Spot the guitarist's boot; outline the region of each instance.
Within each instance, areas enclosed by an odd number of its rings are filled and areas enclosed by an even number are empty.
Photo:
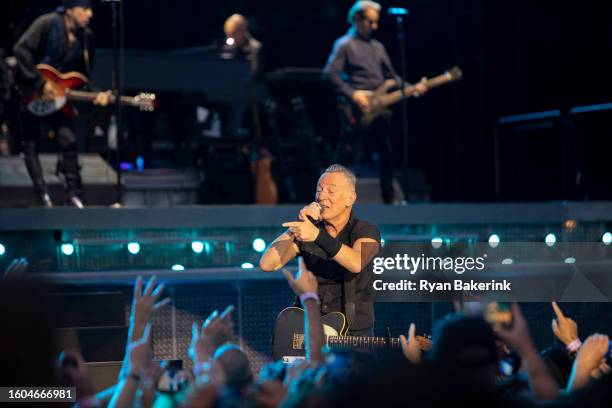
[[[35,142],[31,141],[26,141],[23,146],[24,150],[24,159],[28,173],[32,181],[36,193],[40,203],[43,206],[49,208],[53,207],[53,205],[44,180],[41,165],[39,160]]]
[[[76,161],[76,156],[73,161],[70,160],[66,161],[66,155],[61,159],[63,160],[58,161],[57,172],[58,177],[62,178],[64,182],[65,194],[65,205],[72,206],[79,208],[85,208],[81,200],[81,180],[79,172],[80,167]]]
[[[42,205],[47,208],[53,208],[53,204],[49,194],[48,193],[44,193],[40,198]]]
[[[66,127],[61,127],[58,133],[58,139],[61,152],[61,157],[58,162],[57,173],[62,175],[65,189],[66,205],[82,208],[84,207],[80,197],[82,188],[82,183],[80,175],[80,167],[78,162],[76,141],[72,130]]]

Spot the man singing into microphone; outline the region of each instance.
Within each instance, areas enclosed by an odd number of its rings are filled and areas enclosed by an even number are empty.
[[[373,302],[372,271],[366,267],[378,252],[380,245],[380,230],[366,221],[355,219],[352,209],[357,197],[355,189],[356,179],[354,174],[348,169],[338,164],[333,164],[326,169],[317,182],[315,201],[301,210],[298,215],[299,221],[286,222],[281,225],[289,229],[273,241],[264,253],[260,261],[260,268],[266,272],[277,271],[298,255],[303,257],[307,268],[317,276],[318,284],[318,297],[320,301],[322,314],[336,311],[345,313],[349,322],[349,335],[364,336],[373,336],[374,315]]]

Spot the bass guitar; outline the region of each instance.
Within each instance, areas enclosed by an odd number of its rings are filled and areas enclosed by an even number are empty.
[[[281,311],[277,317],[274,330],[273,349],[273,360],[281,360],[286,363],[305,358],[304,323],[304,310],[297,307],[288,307]],[[321,317],[325,339],[325,345],[331,349],[362,349],[401,348],[400,338],[388,337],[373,337],[347,336],[348,329],[345,314],[338,312],[332,312]],[[423,352],[431,348],[431,338],[423,336],[415,336]]]
[[[77,72],[60,73],[52,66],[45,64],[38,64],[37,69],[46,82],[50,83],[53,88],[55,95],[53,99],[45,99],[39,94],[35,93],[27,97],[25,101],[26,106],[29,112],[36,116],[47,116],[59,111],[70,117],[76,116],[77,112],[68,102],[73,101],[94,102],[98,92],[89,92],[76,90],[88,82],[87,77]],[[119,96],[119,102],[124,105],[137,107],[142,111],[153,111],[156,107],[156,95],[152,93],[141,93],[135,97],[127,96]],[[111,95],[109,103],[116,103],[115,97]]]
[[[365,91],[369,100],[369,107],[366,111],[362,111],[354,102],[348,101],[341,103],[340,110],[344,113],[351,124],[355,125],[359,124],[365,126],[369,125],[376,119],[381,116],[391,116],[390,107],[405,98],[412,97],[417,94],[416,85],[409,85],[404,87],[404,92],[400,89],[389,92],[389,90],[398,85],[395,80],[390,79],[374,91]],[[429,89],[460,80],[462,76],[462,72],[460,68],[455,66],[442,74],[426,80],[426,84]]]

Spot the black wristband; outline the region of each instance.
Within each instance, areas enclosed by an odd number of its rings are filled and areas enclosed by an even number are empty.
[[[340,251],[342,244],[337,238],[333,238],[323,227],[320,231],[315,241],[314,240],[315,244],[319,246],[331,259]]]

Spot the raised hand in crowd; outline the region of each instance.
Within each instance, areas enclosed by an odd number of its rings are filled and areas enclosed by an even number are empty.
[[[317,277],[308,269],[302,257],[300,257],[298,277],[294,278],[292,274],[287,270],[283,270],[283,274],[287,280],[290,287],[299,298],[305,311],[304,318],[304,327],[306,351],[307,360],[313,363],[322,363],[324,360],[322,349],[324,344],[324,334],[321,322],[320,301],[317,293],[318,287]]]
[[[192,339],[189,351],[189,354],[193,361],[197,372],[197,365],[208,362],[213,356],[216,350],[234,337],[232,314],[234,306],[230,304],[221,314],[216,310],[211,314],[201,326],[195,322],[192,325]]]
[[[557,339],[558,339],[567,347],[569,351],[574,352],[580,347],[580,341],[578,335],[578,330],[577,323],[569,317],[566,317],[556,302],[552,302],[552,306],[556,316],[557,317],[552,319],[552,330]]]
[[[151,362],[145,370],[144,370],[140,384],[140,402],[139,406],[142,408],[147,408],[152,407],[157,395],[157,385],[165,369],[157,362]]]
[[[582,345],[575,359],[567,389],[568,393],[584,386],[589,382],[591,378],[597,378],[610,371],[610,367],[606,363],[605,357],[609,347],[609,336],[597,333],[588,337]]]
[[[3,279],[13,279],[21,277],[27,270],[29,266],[28,262],[26,258],[15,258],[9,265],[5,270],[3,275]]]
[[[170,303],[171,298],[166,298],[158,302],[163,292],[165,285],[161,284],[156,285],[156,276],[152,276],[143,290],[142,287],[143,278],[139,276],[136,281],[134,288],[133,300],[131,309],[130,324],[129,341],[133,341],[142,337],[145,327],[151,319],[155,311]]]
[[[307,269],[302,257],[301,259],[300,257],[299,262],[300,267],[297,278],[293,277],[292,273],[287,270],[283,270],[283,273],[289,285],[293,291],[298,297],[305,293],[312,293],[317,294],[318,284],[317,280],[315,276],[311,271]]]
[[[416,364],[421,363],[421,347],[416,337],[416,327],[414,323],[411,323],[408,332],[408,339],[406,336],[402,335],[399,337],[402,350],[404,355],[411,363]]]
[[[153,354],[151,344],[151,325],[150,323],[146,325],[142,338],[134,341],[129,344],[127,351],[131,370],[130,371],[130,375],[136,375],[140,377],[144,376],[145,372],[152,360]]]
[[[161,284],[156,285],[156,276],[151,277],[143,289],[143,280],[140,275],[136,280],[134,287],[129,326],[128,333],[127,345],[143,337],[145,328],[150,321],[155,311],[171,302],[171,297],[158,301],[163,292],[165,285]],[[127,352],[119,376],[121,379],[128,374],[129,363]]]
[[[128,375],[120,381],[111,400],[109,407],[115,408],[130,407],[134,406],[135,394],[146,374],[153,357],[153,351],[151,345],[151,325],[150,323],[145,326],[142,338],[133,341],[129,343],[127,348],[128,370]]]
[[[512,324],[509,328],[501,324],[495,328],[495,332],[498,337],[510,347],[516,350],[519,354],[523,362],[526,363],[529,382],[534,398],[538,400],[548,400],[556,398],[559,393],[558,387],[541,357],[536,349],[529,332],[527,323],[517,303],[513,303],[511,307],[512,313]]]
[[[213,407],[221,395],[221,391],[227,383],[227,377],[225,372],[219,361],[213,358],[209,358],[208,360],[194,365],[194,370],[195,378],[193,386],[185,396],[185,400],[180,406],[184,408],[199,407]]]
[[[286,399],[288,392],[288,387],[284,385],[279,380],[269,380],[258,384],[255,396],[255,401],[257,405],[266,408],[274,408],[280,406],[282,402]]]

